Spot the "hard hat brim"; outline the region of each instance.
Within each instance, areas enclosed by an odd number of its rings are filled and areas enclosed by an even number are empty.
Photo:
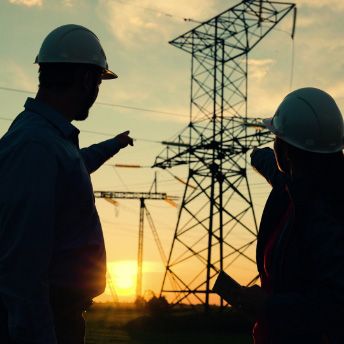
[[[261,123],[262,123],[263,126],[276,135],[277,135],[276,129],[274,127],[272,123],[273,123],[273,117],[265,119],[263,119]]]
[[[113,72],[108,69],[104,69],[104,70],[101,77],[103,81],[104,80],[109,80],[118,78],[118,75],[117,75]]]
[[[104,68],[103,72],[101,76],[101,79],[104,80],[109,80],[118,78],[118,75],[111,71],[111,70]],[[47,63],[62,63],[59,61],[39,61],[38,56],[38,54],[35,59],[34,64]],[[68,63],[74,63],[72,62],[65,62]],[[73,62],[76,63],[81,63],[79,62]]]

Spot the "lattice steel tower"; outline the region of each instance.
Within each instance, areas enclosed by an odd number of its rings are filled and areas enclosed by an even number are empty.
[[[211,293],[212,279],[220,269],[232,270],[235,275],[239,270],[252,268],[250,280],[256,275],[254,245],[257,233],[257,223],[247,176],[247,152],[253,147],[270,142],[272,139],[265,130],[257,131],[255,126],[257,119],[247,117],[247,100],[248,54],[279,22],[291,12],[295,13],[291,33],[293,38],[295,28],[296,8],[295,4],[262,0],[245,0],[238,4],[171,41],[171,44],[191,54],[191,92],[190,123],[173,142],[164,142],[167,146],[154,163],[154,167],[169,168],[180,165],[188,165],[188,177],[185,189],[161,290],[161,294],[174,293],[173,304],[187,301],[191,303],[203,303],[208,309]]]

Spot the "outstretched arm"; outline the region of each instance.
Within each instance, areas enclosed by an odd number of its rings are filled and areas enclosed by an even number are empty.
[[[261,148],[263,149],[256,148],[251,154],[251,165],[255,168],[257,172],[263,176],[272,187],[279,185],[286,182],[286,176],[278,168],[275,158],[273,150],[270,148]]]
[[[126,147],[129,145],[133,146],[133,139],[129,135],[129,130],[120,134],[113,138],[90,146],[82,149],[80,151],[81,154],[87,169],[90,174],[97,170],[100,166],[117,153],[121,149]]]

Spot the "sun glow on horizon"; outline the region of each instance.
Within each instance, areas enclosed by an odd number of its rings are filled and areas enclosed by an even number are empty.
[[[136,289],[137,267],[137,263],[134,261],[127,260],[129,261],[116,261],[108,262],[107,266],[108,272],[111,276],[112,282],[117,294],[119,297],[124,296],[131,296],[135,295]]]
[[[116,301],[131,302],[135,300],[136,294],[137,268],[137,261],[133,260],[121,260],[119,261],[107,261],[107,283],[105,291],[98,300],[101,302],[108,300],[112,297],[112,300],[119,299]],[[143,261],[143,294],[150,292],[157,293],[159,290],[164,270],[164,266],[159,261]]]

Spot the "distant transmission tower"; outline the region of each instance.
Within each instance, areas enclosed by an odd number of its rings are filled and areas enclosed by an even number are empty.
[[[296,4],[263,0],[245,0],[238,4],[171,41],[171,44],[191,54],[191,100],[189,124],[173,142],[163,142],[167,147],[156,159],[154,166],[165,169],[181,165],[188,165],[188,177],[164,276],[161,293],[165,295],[174,295],[172,303],[203,303],[208,310],[210,301],[212,281],[220,269],[238,271],[251,266],[251,276],[247,284],[256,276],[254,246],[258,229],[247,173],[248,159],[248,151],[252,148],[272,141],[272,137],[263,129],[257,130],[258,120],[247,116],[248,91],[247,87],[248,67],[248,54],[278,23],[292,11],[294,12],[292,36],[294,36],[296,16]]]
[[[97,198],[102,198],[114,205],[118,205],[117,199],[136,200],[140,200],[139,226],[137,272],[136,291],[136,299],[139,300],[142,296],[143,259],[143,250],[144,228],[144,217],[146,216],[159,252],[162,261],[166,266],[167,260],[166,255],[165,255],[162,244],[150,213],[145,202],[147,200],[164,200],[169,204],[176,207],[176,203],[174,201],[178,199],[178,197],[170,196],[165,193],[157,193],[157,178],[155,174],[155,179],[149,192],[101,191],[94,191],[94,196]],[[111,279],[110,278],[109,283],[110,290],[114,299],[119,299],[115,296],[115,288]],[[138,165],[123,165],[122,163],[121,167],[141,167]],[[153,186],[155,186],[155,190],[152,191]],[[111,278],[110,273],[109,276]]]

